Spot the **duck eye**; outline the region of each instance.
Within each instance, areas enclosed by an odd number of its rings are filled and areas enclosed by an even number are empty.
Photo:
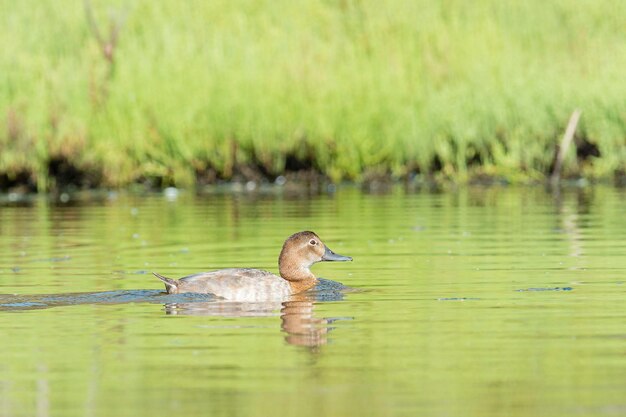
[[[313,239],[308,242],[312,245],[316,245],[318,243]]]

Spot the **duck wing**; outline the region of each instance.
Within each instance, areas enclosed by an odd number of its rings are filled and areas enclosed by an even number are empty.
[[[166,290],[168,284],[177,287],[171,293],[186,293],[190,292],[211,294],[229,300],[249,301],[286,299],[292,292],[287,281],[267,271],[247,268],[231,268],[215,271],[198,273],[184,277],[178,280],[173,280],[157,275],[166,285]]]

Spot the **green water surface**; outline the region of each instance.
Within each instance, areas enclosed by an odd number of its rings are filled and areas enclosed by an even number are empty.
[[[0,207],[0,416],[474,416],[626,416],[626,191],[600,187],[551,194],[540,188],[471,188],[441,193],[428,192],[408,193],[398,187],[383,195],[368,195],[351,188],[340,188],[336,193],[311,197],[280,194],[226,194],[163,196],[109,195],[60,203],[41,198],[19,203],[4,200]],[[283,239],[299,230],[315,230],[333,251],[355,257],[352,263],[321,263],[312,268],[319,276],[341,282],[354,289],[326,296],[315,293],[281,305],[222,305],[209,298],[172,299],[161,294],[162,284],[149,274],[155,270],[171,277],[236,265],[274,270]]]

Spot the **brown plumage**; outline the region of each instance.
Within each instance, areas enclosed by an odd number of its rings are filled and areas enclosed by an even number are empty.
[[[248,301],[269,300],[285,300],[291,295],[305,291],[315,286],[317,279],[310,270],[313,264],[322,261],[351,261],[353,258],[336,254],[329,249],[314,232],[304,231],[292,235],[284,243],[279,258],[279,267],[280,277],[263,270],[244,268],[232,268],[190,275],[177,280],[154,273],[157,278],[164,282],[167,292],[171,294],[184,293],[206,293],[230,300]]]

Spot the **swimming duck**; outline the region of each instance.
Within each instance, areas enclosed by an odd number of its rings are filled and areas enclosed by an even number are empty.
[[[164,282],[167,293],[171,294],[186,293],[208,293],[229,300],[246,301],[269,300],[284,300],[295,294],[309,290],[316,285],[317,279],[310,269],[313,264],[322,261],[352,261],[351,257],[340,255],[335,253],[327,247],[315,233],[310,231],[302,231],[291,236],[285,241],[278,260],[280,277],[267,271],[247,268],[231,268],[208,272],[203,272],[187,276],[176,280],[154,273],[157,278]]]

